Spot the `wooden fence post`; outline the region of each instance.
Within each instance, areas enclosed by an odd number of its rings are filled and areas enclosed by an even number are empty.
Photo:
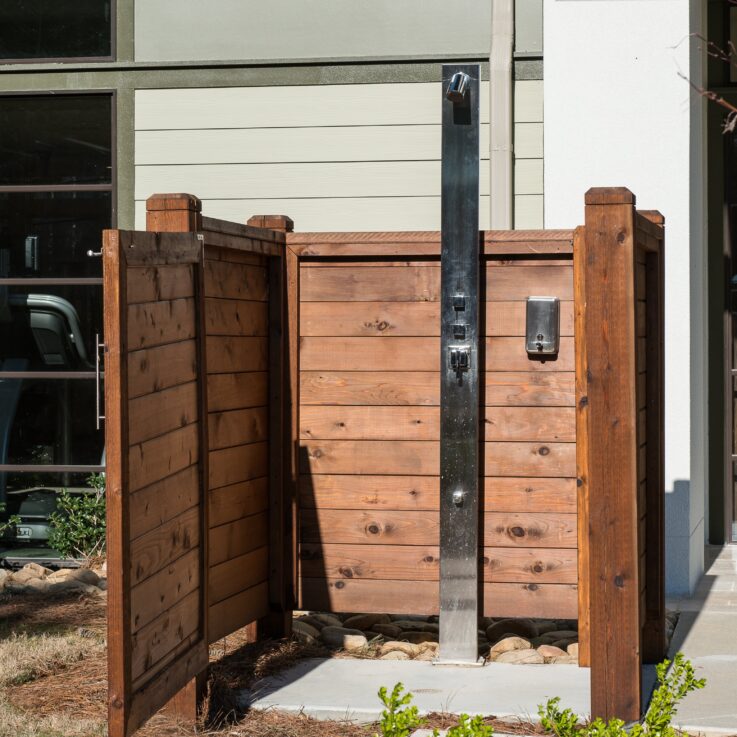
[[[584,546],[588,551],[589,619],[591,682],[591,716],[635,721],[641,717],[641,643],[639,562],[638,557],[637,454],[635,243],[635,196],[625,188],[590,189],[585,200],[585,233],[573,258],[577,259],[575,294],[578,309],[583,309],[579,325],[583,330],[579,344],[583,352],[577,363],[577,406],[587,408],[579,427],[587,456],[588,536]]]
[[[285,408],[289,406],[287,395],[288,368],[286,364],[286,246],[282,257],[269,259],[268,274],[269,296],[268,319],[269,383],[269,590],[270,614],[257,622],[251,634],[255,639],[261,636],[284,637],[291,635],[293,610],[295,597],[292,582],[292,573],[296,564],[293,560],[292,505],[283,470],[289,467],[289,454],[291,450],[291,426],[285,419]],[[292,232],[294,227],[292,219],[283,215],[262,215],[249,218],[246,225],[286,233]]]

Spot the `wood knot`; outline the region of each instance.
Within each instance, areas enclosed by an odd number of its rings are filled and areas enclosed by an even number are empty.
[[[348,567],[341,567],[339,570],[340,575],[341,575],[346,578],[351,578],[355,575],[352,569]]]
[[[539,455],[544,456],[545,456],[549,455],[550,451],[549,447],[543,446],[538,449],[538,451]]]
[[[618,575],[614,577],[614,582],[615,586],[619,588],[623,588],[624,586],[624,580],[622,576]]]
[[[423,558],[423,561],[426,563],[432,563],[434,562],[434,558],[432,555],[428,555]]]
[[[531,591],[533,592],[538,591],[539,587],[537,584],[533,583],[526,585],[527,590]]]
[[[519,538],[524,537],[526,533],[525,532],[524,528],[523,528],[519,526],[516,526],[509,529],[512,535]]]
[[[371,534],[379,534],[381,530],[379,525],[375,524],[377,523],[373,523],[367,526],[367,531]]]
[[[537,573],[539,574],[544,572],[545,568],[544,564],[540,561],[536,561],[533,565],[532,568],[533,572]]]
[[[334,583],[336,589],[341,589],[345,587],[345,583],[342,581],[338,581]]]
[[[389,322],[381,320],[383,321],[379,321],[376,325],[377,330],[381,331],[385,331],[389,326]]]

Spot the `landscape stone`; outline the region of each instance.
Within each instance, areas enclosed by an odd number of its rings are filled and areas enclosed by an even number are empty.
[[[345,628],[341,626],[326,626],[320,633],[321,640],[329,647],[334,648],[344,648],[345,637],[359,637],[365,641],[366,639],[362,631]]]
[[[391,622],[398,621],[406,621],[421,622],[425,622],[429,621],[429,617],[425,615],[418,615],[396,614],[390,614]]]
[[[531,648],[522,650],[512,650],[500,653],[491,658],[494,662],[516,664],[543,664],[546,660],[535,650]]]
[[[397,660],[395,661],[404,660],[410,660],[410,656],[406,653],[401,651],[393,650],[379,657],[383,660]]]
[[[40,578],[33,578],[26,581],[24,585],[26,589],[30,592],[43,593],[49,590],[51,584],[47,580]]]
[[[578,639],[578,632],[575,630],[556,630],[545,633],[549,636],[554,636],[557,640],[568,639]]]
[[[493,659],[495,655],[501,654],[506,652],[531,649],[531,644],[529,640],[516,636],[511,636],[501,640],[491,647],[489,655]]]
[[[567,648],[576,641],[574,638],[567,638],[558,640],[551,644],[567,652]]]
[[[61,569],[48,575],[48,580],[54,582],[70,580],[75,580],[88,585],[98,586],[100,578],[92,569],[80,568],[76,569]]]
[[[368,639],[363,635],[345,635],[343,638],[343,647],[346,652],[358,652],[365,651],[368,646]]]
[[[400,636],[401,639],[411,643],[417,644],[431,642],[436,642],[438,639],[438,634],[431,632],[402,632]]]
[[[402,629],[394,624],[376,624],[371,628],[373,632],[395,639],[399,637],[401,633]]]
[[[515,635],[529,639],[539,636],[535,622],[529,619],[501,619],[486,629],[486,633],[487,639],[491,642],[495,642],[507,635]]]
[[[326,626],[331,626],[342,627],[342,621],[334,615],[323,613],[311,613],[310,616],[316,619],[321,622]]]
[[[388,653],[397,651],[405,654],[409,657],[417,656],[423,649],[420,644],[414,644],[407,642],[393,641],[389,641],[380,646],[379,654],[382,656]]]
[[[11,578],[10,572],[4,569],[0,569],[0,590],[1,592],[5,585]]]
[[[432,650],[427,650],[422,652],[416,656],[415,660],[422,661],[431,661],[435,660],[437,656],[437,652]]]
[[[44,578],[52,572],[44,567],[34,563],[28,563],[19,570],[12,574],[12,580],[16,583],[23,584],[32,579]]]
[[[359,614],[349,617],[343,621],[343,626],[349,628],[361,630],[370,630],[375,624],[387,624],[391,623],[391,618],[386,614]]]
[[[107,579],[105,578],[101,578],[98,583],[97,586],[101,591],[107,591],[108,586],[107,583]]]
[[[552,658],[548,661],[551,664],[577,664],[577,659],[569,655],[565,655]]]
[[[303,622],[313,627],[319,631],[323,629],[326,625],[323,621],[311,615],[302,615],[297,618],[296,622],[297,621]]]
[[[103,593],[97,587],[89,585],[74,579],[65,579],[67,580],[48,581],[49,585],[48,591],[51,593],[62,593],[77,592],[94,593],[98,594]]]
[[[537,652],[545,658],[546,662],[550,659],[557,657],[566,656],[567,654],[565,651],[559,648],[552,645],[542,645],[537,648]]]
[[[296,634],[300,640],[300,635],[308,636],[314,640],[318,639],[320,635],[320,630],[301,620],[297,620],[292,622],[292,630]]]
[[[558,624],[555,622],[547,620],[542,621],[538,620],[536,623],[538,634],[540,636],[550,632],[554,632],[558,628]]]
[[[404,620],[395,620],[392,624],[399,627],[404,631],[431,632],[439,633],[439,625],[422,621]]]
[[[575,642],[567,646],[567,654],[572,657],[576,658],[578,661],[579,653],[579,643]]]

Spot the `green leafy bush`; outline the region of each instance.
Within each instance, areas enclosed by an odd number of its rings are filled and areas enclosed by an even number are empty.
[[[15,526],[19,524],[21,520],[19,516],[15,515],[11,515],[6,522],[0,521],[0,537],[4,536],[4,534]],[[6,503],[0,503],[0,514],[4,513],[6,508]]]
[[[408,737],[417,729],[425,725],[426,720],[420,717],[416,706],[409,706],[413,697],[411,693],[403,693],[404,688],[402,683],[397,683],[390,695],[385,687],[380,688],[378,695],[385,707],[380,720],[381,737]],[[484,724],[482,716],[469,717],[466,713],[459,716],[459,724],[447,730],[447,737],[493,737],[493,728]],[[435,737],[439,734],[437,728],[432,732]]]
[[[103,555],[105,551],[106,519],[105,478],[103,474],[92,474],[88,479],[88,485],[94,490],[91,494],[74,495],[65,490],[60,493],[57,504],[57,510],[50,515],[49,544],[64,557],[80,557],[88,560]]]
[[[560,710],[559,706],[560,698],[549,699],[545,706],[540,706],[538,711],[543,728],[557,737],[675,737],[679,732],[671,725],[679,703],[688,693],[703,688],[706,684],[705,679],[696,679],[693,665],[679,652],[672,662],[666,659],[656,667],[658,685],[653,694],[650,706],[642,724],[637,724],[627,730],[623,721],[619,719],[611,719],[607,722],[599,718],[586,725],[579,724],[579,717],[569,709]]]

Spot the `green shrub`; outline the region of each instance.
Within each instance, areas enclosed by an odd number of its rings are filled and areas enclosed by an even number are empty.
[[[696,679],[693,665],[679,652],[672,663],[666,659],[656,667],[658,685],[653,693],[650,706],[642,724],[637,724],[627,730],[623,721],[615,718],[606,722],[599,718],[587,725],[580,725],[578,716],[569,709],[560,710],[559,706],[560,698],[549,699],[545,706],[540,706],[538,711],[543,728],[557,737],[675,737],[679,732],[671,725],[679,703],[689,692],[703,688],[706,684],[705,679]]]
[[[58,497],[57,510],[50,515],[49,544],[64,557],[80,557],[88,560],[103,555],[105,551],[106,519],[105,478],[103,474],[92,474],[88,479],[88,485],[95,491],[91,494],[73,495],[64,489]]]
[[[0,537],[4,536],[6,532],[11,529],[15,526],[19,524],[21,520],[19,516],[15,515],[11,515],[6,522],[0,521]],[[0,514],[4,513],[6,509],[6,503],[0,503]]]

